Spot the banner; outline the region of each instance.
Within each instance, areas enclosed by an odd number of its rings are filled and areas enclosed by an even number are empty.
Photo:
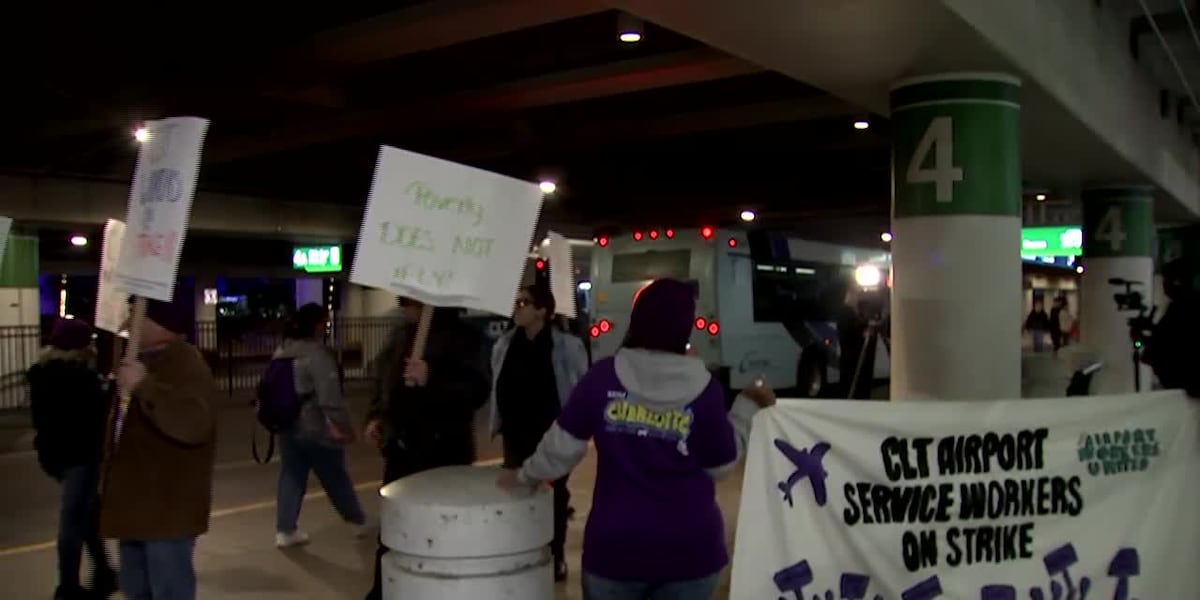
[[[118,265],[125,232],[125,223],[115,219],[108,219],[104,229],[94,327],[116,334],[119,332],[129,313],[128,295],[116,287],[113,277]]]
[[[561,234],[551,231],[547,236],[549,243],[543,249],[543,255],[548,259],[550,271],[549,275],[551,291],[555,301],[557,313],[571,319],[575,319],[577,314],[575,302],[576,292],[574,277],[574,270],[573,253],[568,240]]]
[[[506,316],[511,315],[542,201],[542,193],[536,184],[404,150],[382,146],[354,258],[350,281],[361,285],[383,289],[430,305],[469,308]]]
[[[119,255],[121,260],[114,275],[115,285],[125,292],[167,302],[172,300],[180,255],[185,237],[198,174],[201,149],[209,121],[196,117],[177,117],[146,123],[148,135],[141,147],[130,193],[126,223],[130,231],[124,238]]]
[[[919,600],[936,598],[993,600],[1194,599],[1200,591],[1200,483],[1199,402],[1174,391],[1151,394],[986,402],[910,402],[784,401],[756,416],[750,441],[738,523],[731,590],[733,600],[818,599]]]

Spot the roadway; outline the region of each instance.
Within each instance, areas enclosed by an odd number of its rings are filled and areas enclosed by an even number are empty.
[[[250,454],[251,411],[243,402],[232,402],[220,411],[212,528],[198,543],[196,559],[201,599],[308,600],[361,599],[369,588],[375,539],[357,541],[332,510],[314,479],[301,518],[301,527],[312,535],[312,544],[298,550],[281,551],[274,548],[274,495],[278,466],[276,460],[268,465],[256,465]],[[7,483],[0,492],[0,581],[5,581],[5,598],[50,598],[56,582],[54,543],[58,506],[58,485],[42,474],[31,451],[0,454],[0,478]],[[570,527],[568,545],[571,579],[557,587],[557,600],[580,599],[578,578],[580,545],[583,525],[590,506],[594,467],[590,455],[572,477],[571,484],[577,515]],[[382,467],[376,452],[363,443],[349,449],[350,474],[373,521],[377,525],[378,504],[375,493]],[[741,478],[731,478],[719,487],[731,541]],[[480,460],[495,460],[500,456],[497,444],[480,439]],[[727,578],[717,598],[728,598]],[[358,414],[362,414],[362,400],[353,401]],[[478,431],[485,431],[482,415]]]

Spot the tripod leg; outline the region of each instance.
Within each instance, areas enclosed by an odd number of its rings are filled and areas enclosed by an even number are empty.
[[[864,338],[864,344],[860,352],[853,378],[850,383],[847,399],[854,399],[857,387],[864,363],[867,351],[875,335],[874,329],[869,329]]]

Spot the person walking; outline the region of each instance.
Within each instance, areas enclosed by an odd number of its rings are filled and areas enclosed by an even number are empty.
[[[585,600],[706,600],[711,598],[728,559],[723,519],[716,500],[714,479],[731,472],[743,455],[751,420],[759,408],[774,404],[774,394],[763,381],[740,394],[727,414],[723,388],[698,358],[686,355],[696,310],[693,286],[681,281],[659,280],[644,289],[634,304],[627,336],[615,357],[598,362],[580,381],[556,422],[543,437],[535,453],[518,469],[503,470],[498,483],[503,489],[534,485],[560,478],[582,460],[591,439],[597,450],[595,490],[583,542],[583,596]]]
[[[493,348],[492,361],[493,387],[490,406],[492,435],[502,435],[505,467],[518,468],[533,454],[542,437],[558,417],[572,390],[589,367],[582,340],[561,330],[554,325],[556,303],[551,290],[546,285],[533,285],[523,289],[517,300],[513,318],[515,327],[499,338]],[[570,496],[567,484],[569,473],[553,481],[554,507],[554,535],[551,548],[555,563],[556,581],[566,580],[568,570],[564,554]]]
[[[310,473],[315,473],[332,504],[343,520],[353,525],[356,537],[366,536],[366,517],[347,471],[344,446],[354,440],[354,431],[348,404],[343,394],[341,373],[333,353],[323,342],[328,314],[318,304],[306,304],[299,309],[288,324],[283,345],[274,353],[273,360],[291,360],[294,381],[289,383],[300,400],[300,414],[295,422],[280,432],[281,461],[277,492],[276,547],[287,548],[309,543],[309,536],[298,529],[298,521]]]
[[[420,360],[412,356],[414,336],[424,307],[419,301],[401,298],[401,322],[394,328],[384,348],[374,362],[375,388],[363,434],[379,447],[384,459],[383,485],[418,472],[443,466],[472,464],[475,459],[474,414],[489,398],[489,380],[480,331],[474,330],[462,321],[457,308],[434,308],[424,354]],[[376,555],[373,587],[366,596],[367,600],[377,600],[382,597],[381,560],[386,551],[381,540]]]
[[[126,600],[195,600],[196,582],[193,558],[196,539],[209,529],[216,430],[214,403],[219,389],[201,353],[185,340],[184,333],[194,325],[191,316],[173,304],[148,299],[138,356],[124,358],[117,374],[118,388],[132,398],[126,411],[115,410],[114,426],[108,436],[107,457],[102,470],[100,528],[101,536],[119,540],[121,590]]]
[[[34,443],[40,465],[47,474],[62,485],[57,542],[59,583],[54,596],[56,600],[71,600],[109,597],[117,590],[116,574],[110,563],[105,546],[98,533],[98,486],[106,423],[110,407],[110,395],[102,378],[90,365],[95,358],[92,327],[83,321],[63,319],[56,324],[36,363],[27,371],[33,424],[36,433]],[[80,570],[84,545],[92,558],[91,584],[87,590],[80,585]]]

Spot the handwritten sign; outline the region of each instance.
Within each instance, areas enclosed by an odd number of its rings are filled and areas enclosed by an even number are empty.
[[[1151,394],[989,402],[848,403],[832,401],[785,401],[756,417],[748,450],[733,568],[731,597],[799,600],[820,597],[911,600],[950,598],[993,600],[1080,598],[1191,598],[1200,587],[1200,518],[1192,508],[1200,489],[1193,467],[1200,454],[1200,406],[1179,391]]]
[[[379,288],[435,306],[455,306],[504,315],[511,314],[525,260],[541,206],[542,194],[535,184],[443,160],[385,146],[381,150],[351,272],[351,281],[365,286]]]
[[[95,319],[95,327],[115,334],[119,332],[129,315],[128,295],[116,286],[114,276],[120,261],[120,255],[126,228],[124,222],[114,219],[108,219],[105,225],[103,238]]]
[[[551,231],[547,237],[549,243],[543,249],[544,256],[548,259],[550,271],[550,287],[555,300],[556,312],[573,320],[576,316],[573,252],[568,241],[562,234]]]
[[[148,137],[142,144],[132,184],[126,221],[128,228],[119,253],[120,261],[113,278],[116,287],[128,294],[135,294],[162,301],[171,301],[179,262],[195,190],[203,141],[208,125],[208,120],[195,117],[177,117],[147,123]]]
[[[12,219],[8,217],[0,216],[0,261],[4,260],[3,259],[9,235],[11,229]]]

